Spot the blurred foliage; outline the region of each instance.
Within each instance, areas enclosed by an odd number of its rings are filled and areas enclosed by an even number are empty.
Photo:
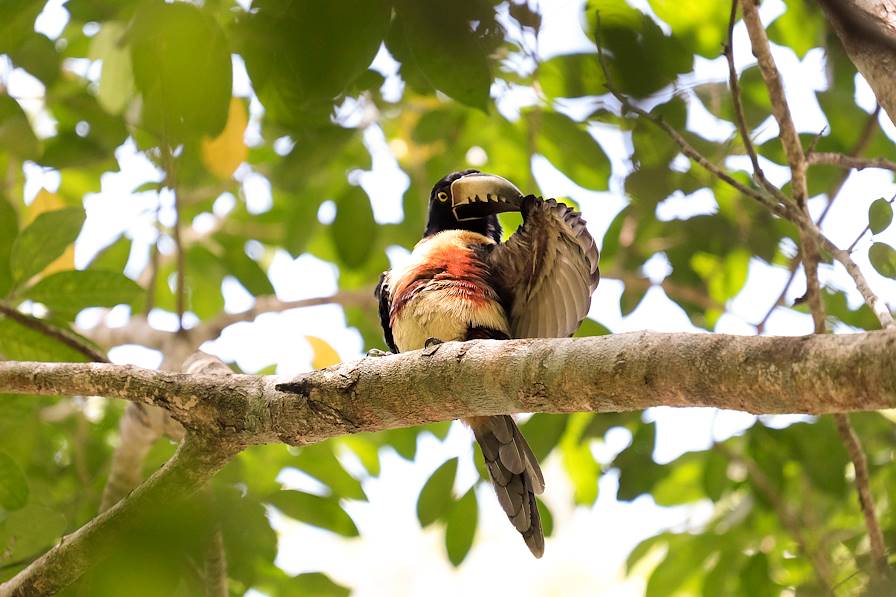
[[[0,4],[0,64],[26,75],[44,91],[39,99],[10,96],[0,77],[0,298],[7,307],[21,308],[53,335],[0,315],[0,356],[16,360],[81,361],[86,357],[59,341],[83,308],[128,305],[131,313],[177,309],[172,225],[149,212],[159,236],[148,248],[126,233],[98,254],[85,269],[75,271],[73,242],[83,232],[85,195],[101,190],[103,175],[120,169],[116,153],[125,143],[139,148],[156,166],[156,177],[133,191],[160,200],[174,189],[184,231],[185,309],[204,321],[223,311],[222,282],[232,277],[255,297],[274,293],[267,272],[273,252],[308,253],[338,266],[341,290],[369,289],[387,266],[386,247],[412,247],[421,234],[430,186],[445,173],[471,166],[502,174],[534,193],[533,157],[542,156],[571,181],[590,191],[623,190],[627,201],[601,240],[604,277],[626,279],[619,306],[624,316],[638,307],[650,285],[642,266],[657,257],[669,264],[663,287],[695,325],[711,331],[744,285],[753,262],[787,269],[794,254],[797,232],[694,166],[682,166],[677,146],[650,123],[619,116],[604,95],[605,76],[593,51],[543,57],[536,50],[542,19],[537,7],[515,0],[363,0],[354,2],[253,0],[250,4],[216,0],[193,4],[155,0],[67,0],[65,22],[57,38],[34,31],[43,0],[8,0]],[[804,596],[824,591],[812,558],[824,558],[838,594],[858,594],[868,584],[868,542],[850,481],[848,460],[830,420],[823,418],[774,430],[761,421],[719,445],[663,463],[655,461],[656,424],[633,414],[533,415],[522,427],[539,459],[558,457],[572,484],[575,505],[594,505],[601,474],[618,473],[618,500],[651,499],[661,506],[712,503],[709,522],[647,539],[628,557],[629,570],[653,553],[647,594],[763,595],[789,588]],[[359,533],[343,506],[347,500],[366,500],[362,481],[379,475],[382,449],[413,460],[421,432],[444,439],[448,426],[443,424],[341,438],[300,449],[264,445],[241,453],[215,478],[211,491],[140,529],[112,561],[83,580],[69,594],[117,595],[123,583],[139,595],[187,595],[201,592],[201,559],[212,527],[222,525],[233,595],[255,588],[270,595],[345,595],[348,591],[317,572],[290,577],[274,565],[278,542],[267,515],[270,510],[348,538]],[[9,577],[97,512],[124,406],[104,399],[0,396],[0,580]],[[600,23],[611,77],[617,87],[671,124],[715,163],[746,164],[740,139],[714,140],[686,128],[690,114],[707,112],[733,130],[734,115],[726,81],[697,80],[694,60],[717,58],[726,35],[729,4],[706,0],[650,0],[651,15],[618,0],[588,0],[578,27],[593,41]],[[786,11],[769,26],[771,40],[802,56],[815,47],[825,51],[828,87],[815,93],[829,124],[822,134],[805,136],[820,151],[850,152],[872,116],[856,104],[855,74],[813,2],[786,0]],[[455,494],[456,458],[439,466],[423,487],[416,506],[420,524],[444,526],[446,558],[460,566],[475,540],[478,515],[475,487]],[[869,456],[872,484],[890,550],[896,549],[894,427],[891,415],[869,413],[851,417]],[[380,131],[409,182],[398,223],[379,223],[357,173],[371,169],[368,131]],[[739,73],[746,119],[753,136],[765,130],[771,104],[756,67]],[[833,287],[824,293],[831,322],[854,329],[879,327],[869,310]],[[347,322],[361,333],[366,348],[384,347],[372,304],[345,307]],[[671,198],[689,202],[699,192],[713,196],[715,209],[671,219],[658,217],[658,208]],[[261,176],[271,187],[272,203],[260,213],[247,207],[242,183],[249,174]],[[59,174],[59,189],[42,189],[26,206],[24,165]],[[612,429],[626,429],[631,443],[608,461],[598,462],[593,448]],[[896,279],[896,249],[876,238],[868,257],[880,274]],[[621,135],[629,170],[614,171],[595,131]],[[277,475],[292,467],[320,482],[316,493],[283,489]],[[810,171],[810,192],[830,198],[840,174],[828,166]],[[877,236],[892,222],[892,202],[881,198],[870,207],[869,228]],[[896,159],[892,142],[875,125],[865,148],[868,155]],[[316,368],[339,361],[327,339],[309,336]],[[774,137],[756,148],[767,160],[786,165],[780,142]],[[154,471],[174,450],[162,441],[149,453],[144,470]],[[589,318],[577,335],[609,334],[606,326]],[[397,74],[388,67],[371,66],[378,53],[394,58]],[[215,225],[186,232],[198,216],[211,217]],[[237,198],[231,211],[214,209],[224,194]],[[317,218],[325,201],[335,205],[335,218]],[[540,502],[546,533],[551,533],[552,513]],[[795,518],[801,540],[782,516],[782,507]],[[124,270],[128,262],[143,263],[144,271]]]

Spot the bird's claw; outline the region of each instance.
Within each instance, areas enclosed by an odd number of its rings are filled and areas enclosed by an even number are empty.
[[[367,357],[378,357],[389,356],[393,354],[387,351],[383,351],[379,349],[374,348],[369,350],[366,354]]]
[[[431,337],[426,340],[424,344],[423,353],[426,356],[432,356],[436,352],[443,341],[437,338]]]

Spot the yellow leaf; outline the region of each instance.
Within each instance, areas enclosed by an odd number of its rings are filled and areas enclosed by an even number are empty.
[[[41,214],[47,212],[58,210],[69,206],[66,202],[57,195],[48,191],[45,189],[41,189],[33,201],[28,207],[25,213],[25,225],[29,224]],[[75,268],[74,261],[74,244],[70,244],[66,249],[64,253],[46,267],[40,274],[41,277],[57,272],[62,271],[71,270]]]
[[[321,338],[314,336],[306,336],[306,339],[309,343],[313,351],[312,366],[316,369],[326,368],[341,362],[340,356],[330,344]]]
[[[244,103],[234,96],[230,104],[227,122],[222,132],[215,138],[203,137],[201,144],[201,153],[203,162],[210,172],[224,180],[229,179],[240,164],[245,161],[248,155],[248,149],[244,140],[244,135],[248,122],[248,116]]]

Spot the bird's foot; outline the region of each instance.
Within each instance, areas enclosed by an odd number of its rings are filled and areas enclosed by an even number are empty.
[[[439,345],[443,343],[443,341],[439,339],[434,337],[429,337],[431,338],[426,339],[424,343],[424,348],[431,348]]]
[[[391,356],[393,353],[387,351],[383,351],[375,348],[369,350],[366,354],[367,357],[376,357]]]

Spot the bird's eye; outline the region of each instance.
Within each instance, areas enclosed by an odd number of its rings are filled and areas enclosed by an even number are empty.
[[[448,200],[448,195],[446,192],[442,191],[437,193],[437,197],[440,201],[444,202]]]

